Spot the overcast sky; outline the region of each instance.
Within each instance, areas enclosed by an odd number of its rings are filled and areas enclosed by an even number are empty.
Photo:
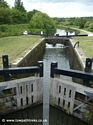
[[[51,17],[76,17],[93,16],[93,0],[20,0],[23,1],[24,5],[24,7],[25,7],[27,11],[32,11],[30,10],[36,9],[46,13]],[[14,6],[14,1],[16,0],[5,0],[11,7]]]

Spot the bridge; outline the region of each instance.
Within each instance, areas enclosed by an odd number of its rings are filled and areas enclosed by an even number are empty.
[[[69,39],[65,37],[46,37],[45,40],[45,42],[51,44],[55,45],[57,43],[63,44],[61,43],[65,44],[67,44],[65,43],[69,41]]]

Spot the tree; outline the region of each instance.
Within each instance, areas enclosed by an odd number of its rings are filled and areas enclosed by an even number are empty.
[[[0,9],[1,7],[5,8],[9,8],[9,7],[6,1],[2,0],[0,0]]]
[[[92,32],[93,32],[93,22],[89,24],[88,30]]]
[[[18,23],[16,24],[21,23],[26,23],[27,22],[26,13],[23,13],[18,10],[14,8],[12,8],[11,11],[11,19],[13,24],[14,24]]]
[[[54,35],[54,34],[56,31],[56,26],[54,20],[50,18],[47,14],[40,12],[38,12],[34,14],[30,22],[29,27],[32,32],[34,31],[37,32],[43,31],[46,35]]]
[[[83,29],[87,20],[86,19],[85,17],[79,17],[77,18],[73,18],[73,25],[75,26],[79,26],[77,27]]]
[[[34,9],[34,10],[27,12],[27,17],[28,23],[30,21],[33,16],[36,12],[40,12],[39,11]]]
[[[26,12],[25,8],[24,7],[23,2],[20,1],[22,0],[15,0],[14,7],[16,9],[22,12]]]
[[[9,8],[0,8],[0,24],[10,24],[11,22],[11,13]]]
[[[80,19],[79,28],[84,28],[85,22],[86,24],[86,19],[82,17]]]
[[[84,28],[88,29],[89,25],[90,25],[91,21],[87,21],[84,26]]]
[[[11,22],[10,8],[9,7],[6,1],[2,0],[0,0],[0,24],[10,24]]]

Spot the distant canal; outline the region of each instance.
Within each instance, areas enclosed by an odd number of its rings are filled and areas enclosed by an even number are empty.
[[[60,35],[58,36],[66,36],[66,31],[61,29],[57,29],[55,35],[58,34]],[[75,35],[75,32],[68,32],[68,35]]]
[[[51,106],[49,106],[49,84],[50,70],[50,66],[51,62],[55,62],[54,61],[58,62],[58,67],[62,69],[70,69],[69,60],[67,53],[68,49],[68,46],[64,46],[63,44],[56,44],[56,46],[51,45],[46,43],[46,47],[45,52],[43,57],[44,67],[44,72],[43,89],[43,105],[35,106],[36,107],[31,107],[21,110],[14,112],[16,113],[11,113],[6,116],[3,116],[2,119],[6,120],[4,121],[11,119],[15,120],[16,122],[8,122],[4,122],[4,125],[36,125],[87,125],[79,119],[76,118],[68,115],[62,111]],[[64,79],[68,79],[71,80],[71,79],[67,77],[63,77]],[[44,123],[42,123],[42,120],[44,120]],[[19,119],[19,122],[17,122],[18,121]],[[22,122],[23,121],[25,122]]]

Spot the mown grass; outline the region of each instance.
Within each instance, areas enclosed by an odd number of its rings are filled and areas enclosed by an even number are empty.
[[[75,40],[80,42],[80,46],[82,49],[86,57],[88,57],[93,58],[93,36],[86,36],[84,37],[76,37],[74,38]]]
[[[11,63],[16,59],[23,56],[24,55],[26,50],[31,49],[36,43],[40,42],[41,37],[39,36],[11,36],[13,37],[8,37],[0,38],[0,57],[3,57],[1,56],[6,54],[9,55],[9,59]],[[2,62],[1,60],[3,59],[0,59],[0,64],[1,66]]]

